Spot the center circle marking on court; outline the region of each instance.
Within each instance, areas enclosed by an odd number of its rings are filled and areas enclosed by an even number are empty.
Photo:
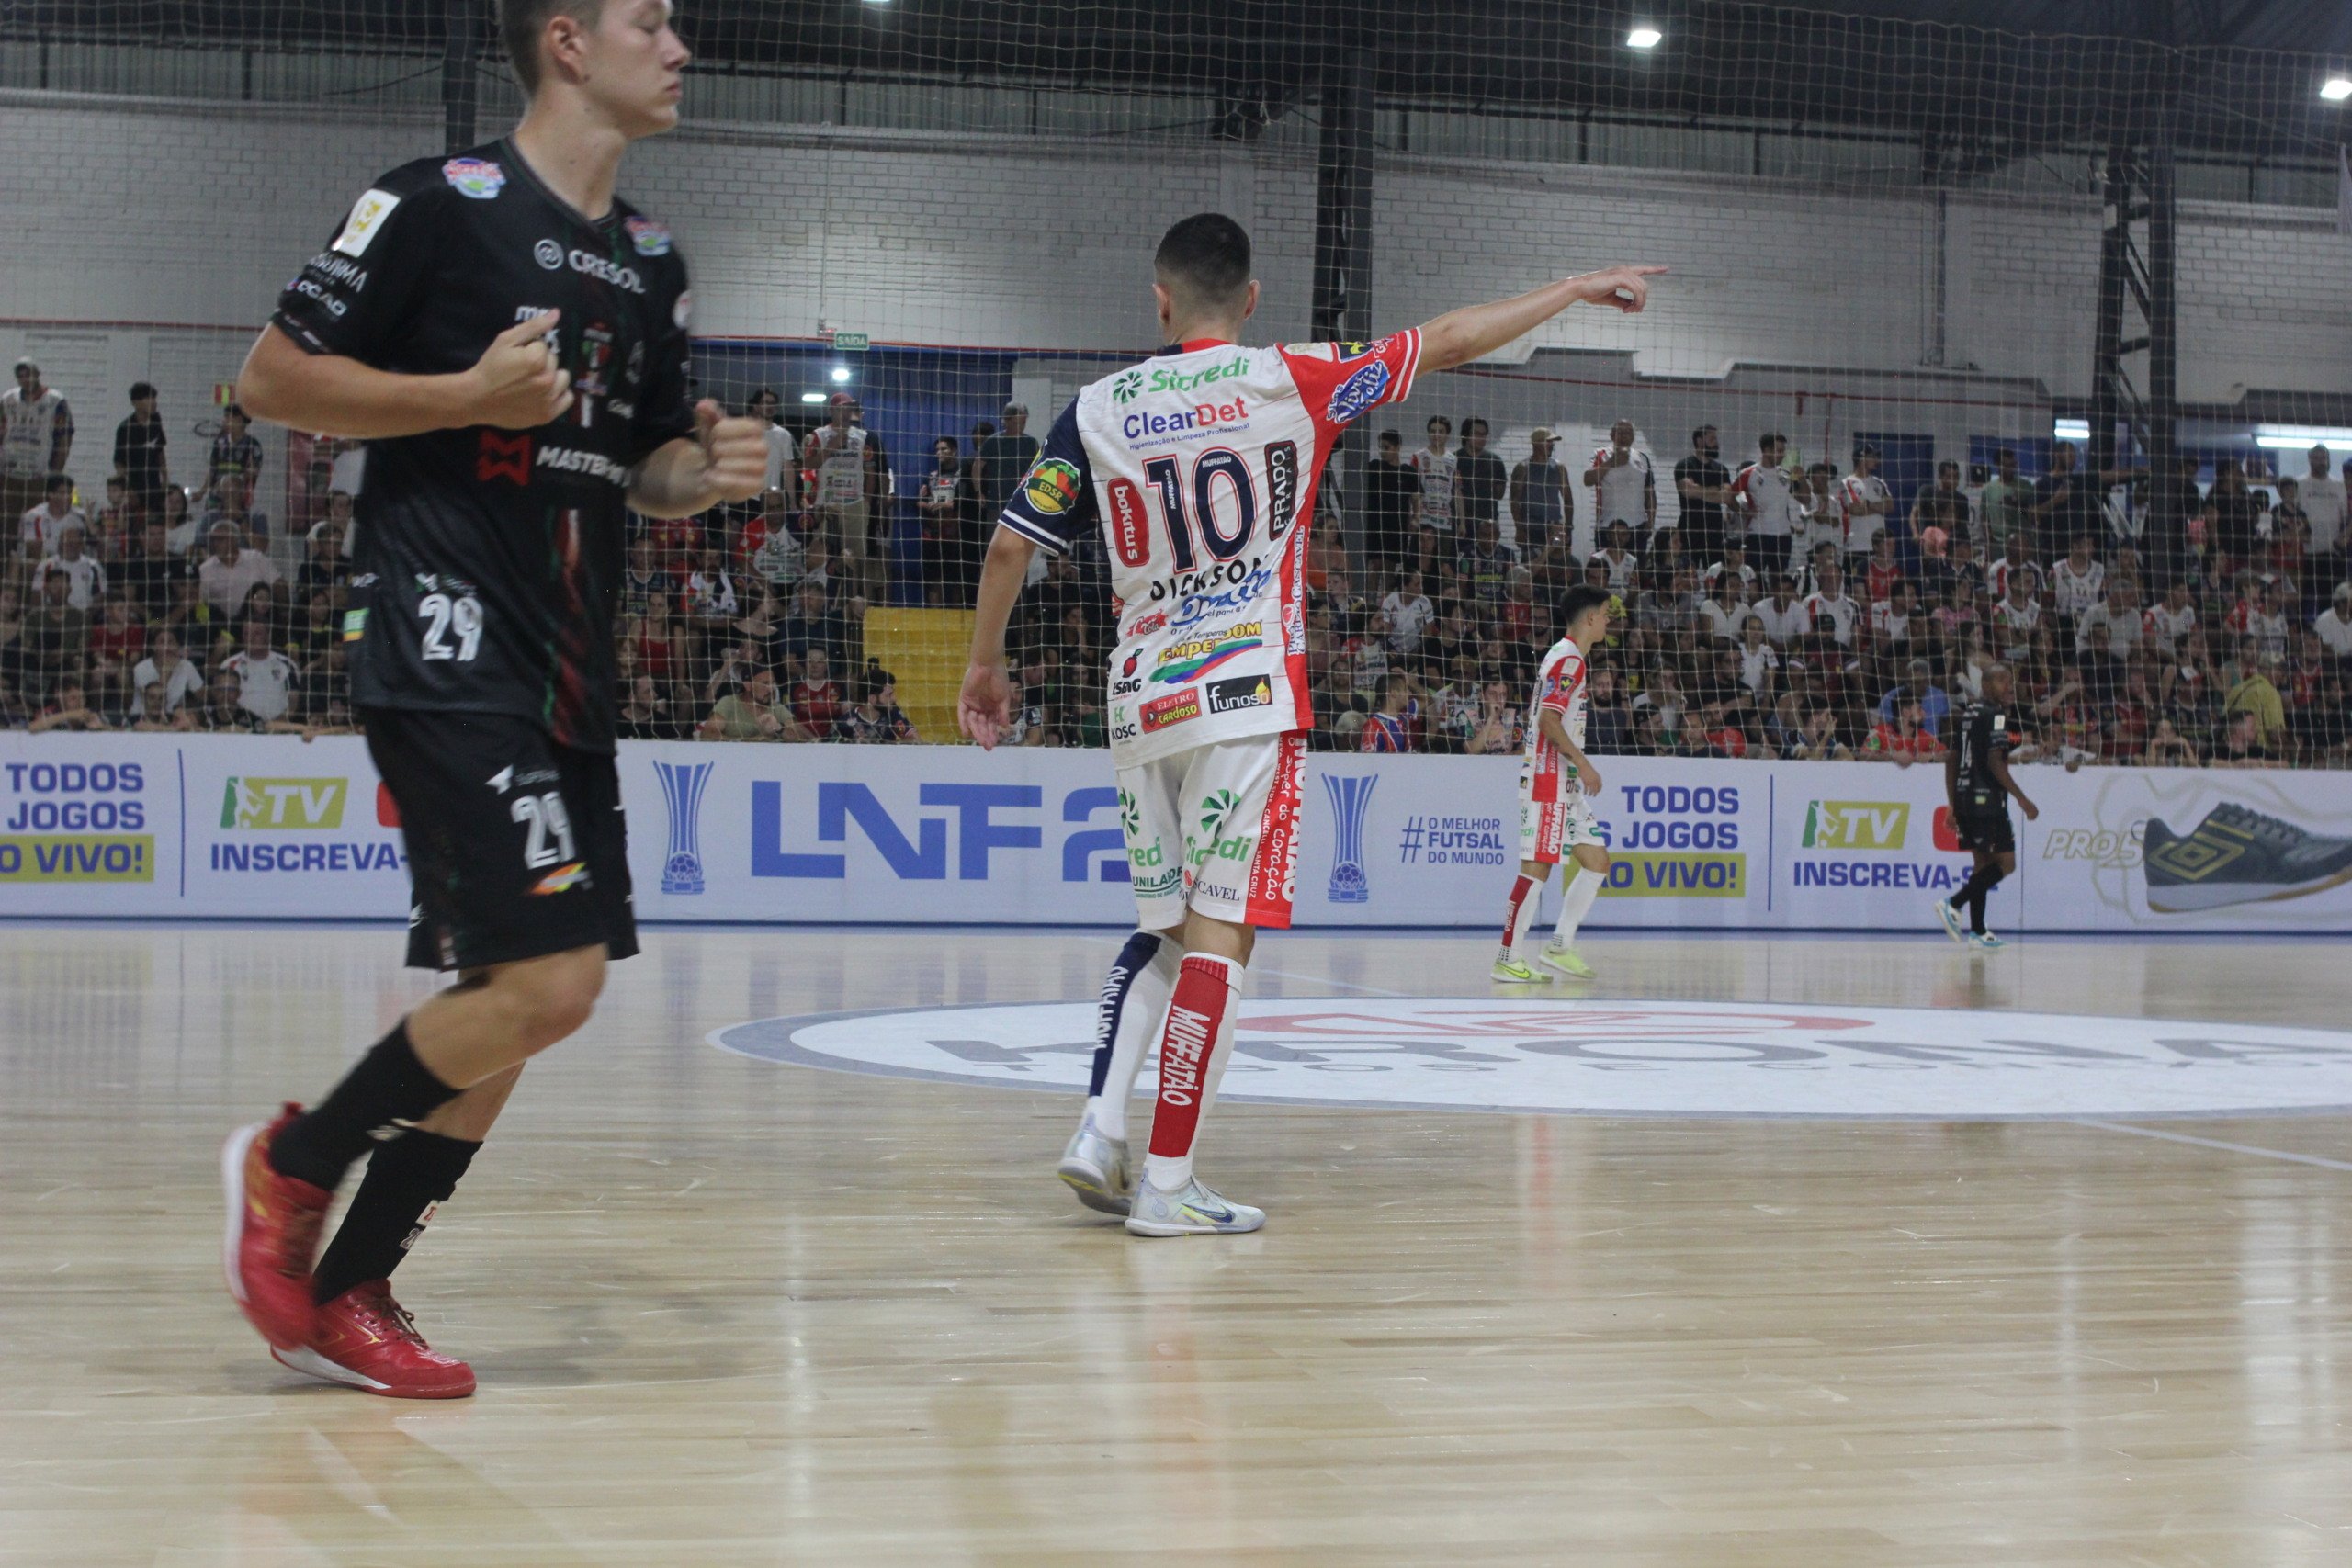
[[[1702,1118],[1775,1117],[1988,1120],[2182,1117],[2352,1111],[2352,1033],[2307,1028],[2064,1014],[1868,1007],[1632,1000],[1287,998],[1243,999],[1222,1100],[1303,1106]],[[1090,1077],[1095,1004],[1043,1002],[771,1018],[714,1031],[710,1043],[744,1056],[836,1071],[1082,1095]],[[1148,1062],[1137,1093],[1155,1081]]]

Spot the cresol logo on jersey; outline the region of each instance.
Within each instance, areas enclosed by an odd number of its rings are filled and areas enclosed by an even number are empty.
[[[222,781],[217,828],[222,836],[207,846],[207,863],[213,872],[231,874],[341,874],[401,871],[407,863],[397,837],[326,837],[344,833],[350,785],[346,777],[231,775]],[[388,793],[379,786],[376,797],[376,826],[383,829],[398,827]]]
[[[1790,872],[1791,885],[1796,888],[1929,890],[1952,888],[1963,878],[1964,871],[1951,861],[1904,858],[1910,846],[1910,802],[1815,799],[1808,802]],[[1957,850],[1945,807],[1935,810],[1930,840],[1935,850],[1950,852]]]
[[[0,882],[80,883],[153,882],[155,858],[153,835],[140,830],[149,826],[146,769],[139,761],[9,762],[0,772],[6,794],[0,800]]]
[[[750,874],[754,877],[840,880],[882,873],[899,881],[980,882],[1018,874],[1067,883],[1130,883],[1125,839],[1118,824],[1118,791],[1109,786],[1067,789],[1051,809],[1041,785],[939,781],[888,784],[881,790],[860,781],[825,780],[808,793],[769,779],[751,784]]]
[[[1595,804],[1616,818],[1599,822],[1600,836],[1611,849],[1612,863],[1603,896],[1655,897],[1746,897],[1749,886],[1741,831],[1742,792],[1737,786],[1618,785]]]

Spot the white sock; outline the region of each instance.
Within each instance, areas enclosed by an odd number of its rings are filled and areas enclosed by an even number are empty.
[[[1606,874],[1596,873],[1579,865],[1575,867],[1564,893],[1555,937],[1555,943],[1562,947],[1572,947],[1581,922],[1599,896]]]
[[[1114,1038],[1113,1051],[1102,1093],[1087,1100],[1087,1111],[1100,1135],[1117,1140],[1126,1139],[1133,1089],[1147,1051],[1163,1024],[1185,950],[1172,939],[1163,939],[1157,953],[1132,983]]]
[[[1148,1153],[1145,1161],[1146,1179],[1163,1192],[1180,1190],[1192,1179],[1198,1133],[1215,1100],[1234,1042],[1239,987],[1244,970],[1240,964],[1204,954],[1192,956],[1191,963],[1221,964],[1228,990],[1205,1063],[1199,1076],[1196,1113],[1192,1116],[1192,1134],[1182,1154]],[[1154,1143],[1165,1143],[1161,1120],[1176,1113],[1164,1104],[1156,1108]],[[1168,1051],[1163,1045],[1161,1071],[1166,1074]]]

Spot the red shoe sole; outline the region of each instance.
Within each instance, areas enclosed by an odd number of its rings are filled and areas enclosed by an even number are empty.
[[[384,1397],[423,1400],[454,1399],[472,1396],[477,1385],[470,1380],[462,1384],[429,1387],[388,1385],[331,1360],[310,1348],[282,1349],[273,1346],[270,1354],[279,1364],[307,1376]]]

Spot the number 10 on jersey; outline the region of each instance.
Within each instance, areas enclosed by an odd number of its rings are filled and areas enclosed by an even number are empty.
[[[1189,570],[1198,563],[1200,548],[1219,563],[1236,558],[1251,547],[1260,517],[1260,501],[1252,470],[1241,454],[1229,447],[1214,447],[1193,457],[1188,485],[1181,458],[1172,456],[1154,458],[1145,463],[1145,478],[1158,495],[1176,571]],[[1147,566],[1150,559],[1149,517],[1143,493],[1132,479],[1121,476],[1108,486],[1114,547],[1121,564],[1132,568]],[[1272,493],[1267,537],[1277,542],[1287,530],[1295,506],[1297,462],[1295,443],[1282,441],[1269,444],[1261,453]],[[1219,483],[1230,488],[1229,518],[1220,511]]]

